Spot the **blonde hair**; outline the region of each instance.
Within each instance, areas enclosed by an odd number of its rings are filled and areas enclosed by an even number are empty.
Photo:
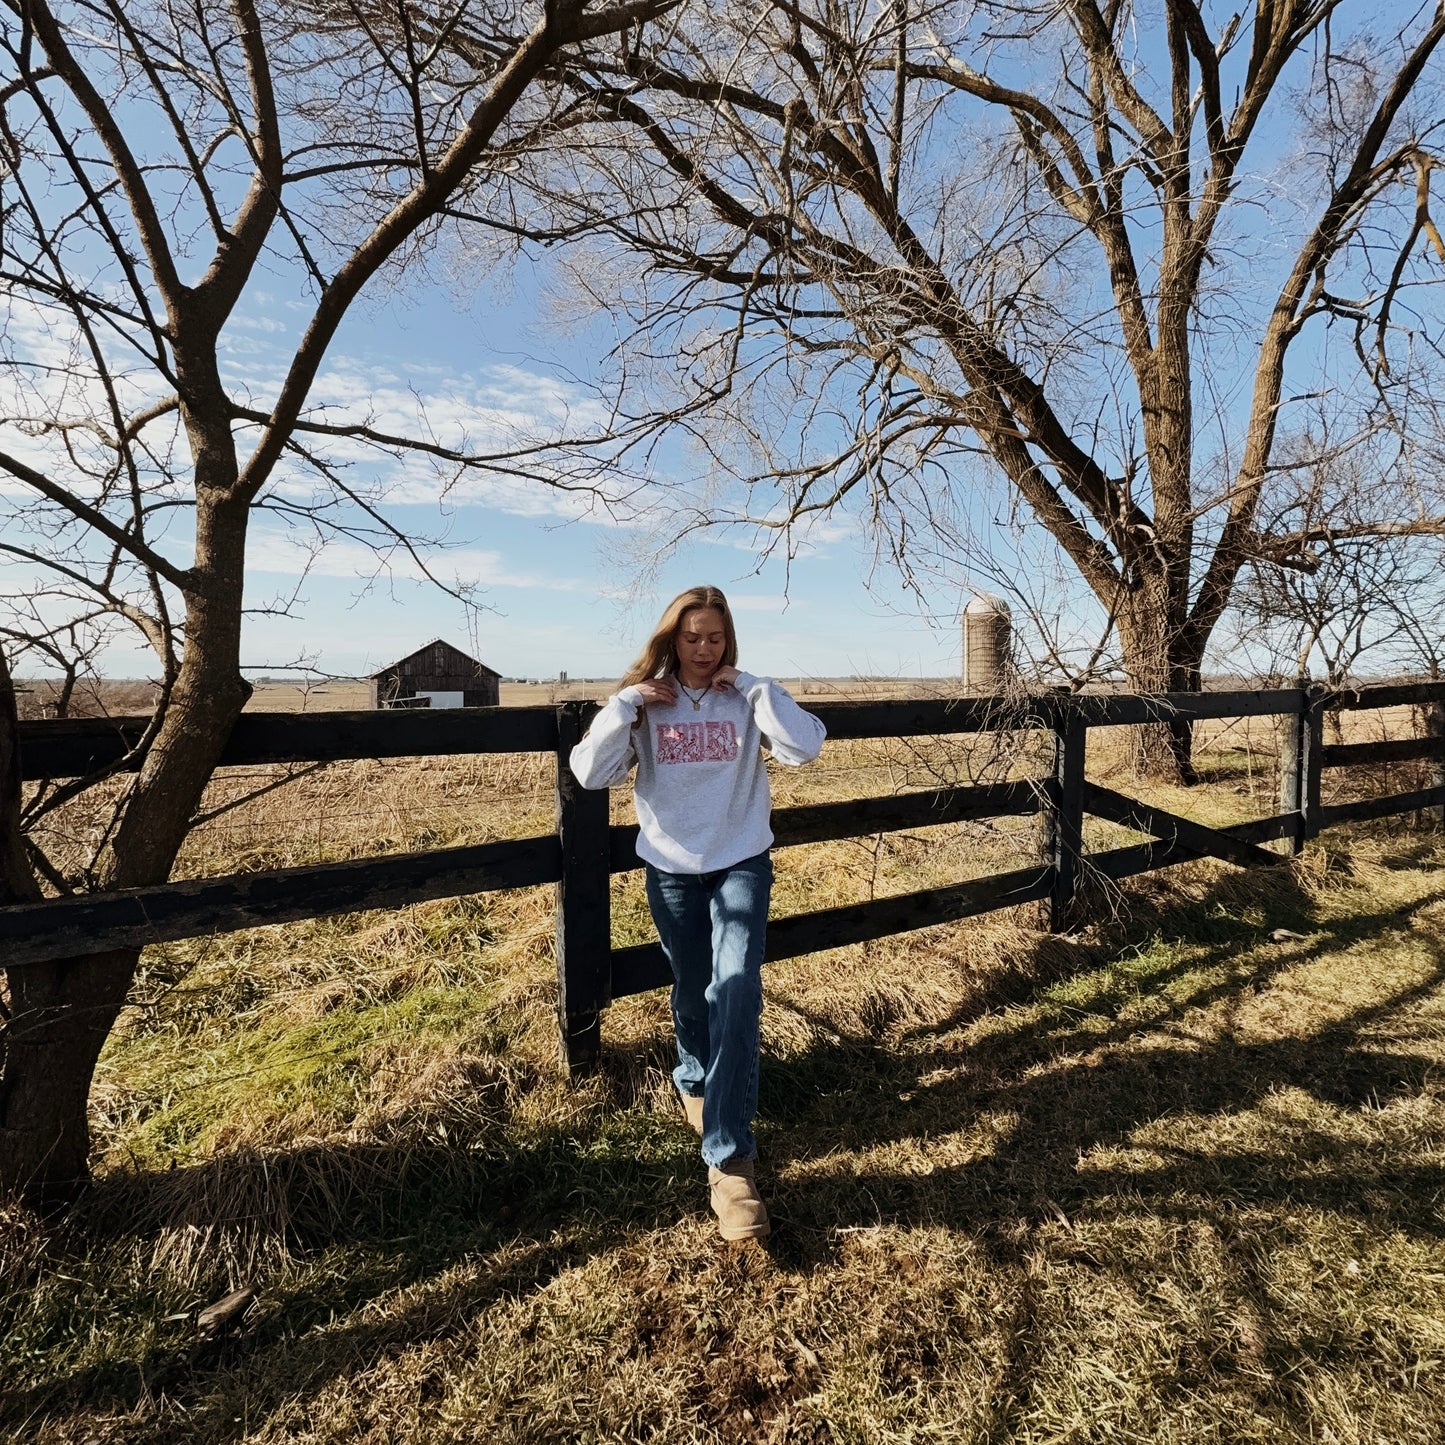
[[[676,637],[685,614],[700,607],[717,610],[723,619],[725,641],[720,665],[735,668],[738,650],[732,614],[723,593],[714,586],[700,585],[685,590],[669,603],[643,649],[619,683],[619,689],[677,671]]]

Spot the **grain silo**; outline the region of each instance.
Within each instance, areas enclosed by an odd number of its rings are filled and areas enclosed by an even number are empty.
[[[965,691],[977,694],[991,694],[1003,690],[1009,677],[1011,660],[1011,617],[1007,604],[997,596],[980,593],[965,606],[963,617],[962,678]]]

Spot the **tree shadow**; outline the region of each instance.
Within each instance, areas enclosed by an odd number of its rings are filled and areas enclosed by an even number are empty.
[[[1271,1093],[1294,1088],[1337,1108],[1376,1107],[1424,1088],[1437,1060],[1397,1037],[1386,1050],[1365,1035],[1427,997],[1445,981],[1445,945],[1434,946],[1430,976],[1334,1020],[1311,1035],[1245,1043],[1186,1037],[1185,1016],[1203,1008],[1240,1006],[1283,973],[1379,931],[1445,896],[1320,925],[1303,894],[1229,875],[1198,901],[1115,927],[1104,944],[1043,938],[989,978],[949,1017],[878,1042],[836,1033],[801,1054],[763,1061],[764,1148],[773,1159],[803,1160],[956,1131],[959,1121],[994,1114],[1014,1121],[982,1158],[925,1174],[882,1169],[772,1191],[779,1227],[770,1250],[775,1267],[805,1275],[835,1263],[841,1228],[886,1223],[956,1229],[1003,1265],[1017,1265],[1031,1242],[1019,1223],[1111,1220],[1138,1213],[1213,1224],[1227,1237],[1242,1207],[1306,1205],[1437,1238],[1445,1229],[1434,1205],[1445,1185],[1441,1167],[1393,1162],[1321,1130],[1296,1129],[1289,1155],[1150,1142],[1147,1157],[1120,1160],[1142,1128],[1186,1116],[1221,1116],[1254,1108]],[[670,1063],[669,1040],[661,1033],[635,1050],[604,1051],[594,1109],[571,1126],[504,1133],[496,1120],[439,1139],[325,1144],[223,1156],[193,1169],[115,1177],[99,1184],[74,1221],[73,1249],[144,1249],[167,1231],[249,1219],[257,1256],[286,1254],[300,1263],[263,1280],[263,1303],[238,1338],[197,1349],[186,1323],[131,1356],[83,1365],[58,1378],[0,1394],[0,1420],[24,1429],[77,1427],[97,1411],[132,1412],[131,1439],[166,1437],[164,1414],[141,1418],[161,1395],[183,1407],[194,1439],[238,1440],[251,1421],[317,1398],[330,1384],[417,1344],[461,1336],[481,1312],[539,1289],[568,1269],[700,1210],[695,1140],[682,1124],[642,1107]],[[1134,979],[1104,974],[1102,965],[1159,934],[1189,937],[1203,947]],[[1005,1370],[1022,1391],[1037,1364],[1025,1288],[1004,1331]],[[1272,923],[1289,922],[1310,936],[1261,955],[1262,926],[1242,919],[1263,898]],[[1094,971],[1101,986],[1058,1006],[1051,989]],[[1033,1002],[1053,1012],[1010,1024],[1003,1009]],[[1144,1026],[1124,1008],[1141,993],[1158,1002]],[[999,1025],[964,1039],[961,1031],[993,1014]],[[211,1283],[219,1295],[234,1281],[219,1269]],[[307,1270],[335,1254],[338,1269]]]
[[[1058,969],[1032,988],[1023,967],[984,989],[942,1023],[910,1032],[886,1047],[859,1040],[767,1062],[764,1075],[770,1151],[779,1159],[821,1158],[836,1150],[865,1152],[879,1145],[955,1132],[960,1120],[1004,1114],[1017,1122],[989,1155],[967,1165],[918,1175],[863,1170],[852,1193],[832,1179],[811,1201],[806,1187],[778,1200],[800,1227],[780,1248],[794,1268],[816,1268],[834,1253],[838,1229],[883,1223],[947,1225],[1012,1255],[1019,1222],[1109,1210],[1126,1194],[1135,1208],[1170,1214],[1183,1196],[1214,1202],[1198,1208],[1223,1216],[1245,1204],[1314,1206],[1435,1237],[1445,1235],[1437,1200],[1445,1186],[1445,1169],[1434,1165],[1383,1165],[1374,1150],[1347,1147],[1325,1132],[1294,1131],[1288,1160],[1249,1151],[1166,1149],[1153,1167],[1078,1163],[1087,1156],[1129,1149],[1141,1128],[1187,1116],[1221,1117],[1254,1109],[1271,1094],[1294,1088],[1335,1109],[1375,1109],[1424,1089],[1441,1064],[1437,1054],[1409,1050],[1407,1038],[1371,1044],[1367,1034],[1445,987],[1445,943],[1416,935],[1433,958],[1429,976],[1304,1035],[1244,1043],[1227,1036],[1205,1043],[1181,1026],[1187,1014],[1223,1004],[1229,1016],[1278,977],[1383,929],[1445,897],[1440,890],[1407,906],[1309,926],[1312,934],[1243,970],[1238,959],[1246,942],[1259,958],[1260,929],[1212,919],[1213,941],[1135,981],[1127,977],[1056,1009],[1049,1020],[987,1030],[965,1042],[957,1033],[1005,1005],[1037,1001],[1060,980]],[[1122,1005],[1142,993],[1159,1003],[1146,1020],[1119,1014]],[[1103,960],[1082,945],[1072,955],[1083,975]],[[1185,919],[1209,918],[1217,890],[1186,911]]]
[[[49,1263],[61,1268],[91,1251],[151,1246],[163,1231],[186,1230],[209,1202],[231,1201],[223,1226],[249,1230],[248,1251],[273,1261],[259,1265],[261,1304],[233,1337],[201,1342],[187,1322],[173,1322],[169,1335],[130,1358],[111,1357],[26,1388],[0,1388],[0,1423],[28,1431],[93,1420],[95,1412],[138,1412],[164,1397],[184,1408],[188,1436],[216,1442],[241,1438],[251,1420],[320,1394],[330,1382],[422,1342],[458,1336],[487,1308],[538,1289],[562,1272],[696,1207],[681,1160],[689,1145],[680,1136],[631,1159],[596,1148],[596,1139],[551,1128],[526,1147],[497,1148],[497,1140],[454,1135],[444,1143],[321,1144],[274,1152],[234,1152],[188,1170],[140,1171],[98,1182],[57,1239]],[[128,1438],[166,1437],[164,1423],[133,1420]],[[308,1271],[307,1264],[334,1256],[342,1261],[339,1270]],[[405,1299],[383,1313],[363,1306],[400,1293]],[[226,1293],[231,1283],[219,1269],[206,1297]],[[294,1265],[277,1270],[273,1259],[283,1250]],[[262,1200],[265,1218],[243,1217]]]

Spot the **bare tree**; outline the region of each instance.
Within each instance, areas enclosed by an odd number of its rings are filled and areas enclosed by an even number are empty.
[[[386,547],[411,548],[334,460],[338,442],[422,453],[451,468],[478,462],[467,450],[310,410],[317,375],[340,324],[364,288],[421,258],[449,225],[513,230],[487,179],[551,128],[557,104],[548,69],[613,33],[641,30],[670,0],[396,3],[382,11],[335,0],[300,9],[269,0],[0,0],[0,470],[9,611],[0,658],[0,904],[56,891],[151,884],[166,879],[227,737],[250,692],[240,667],[247,528],[257,508],[270,508],[319,531],[348,527]],[[66,664],[101,628],[136,628],[157,659],[161,694],[95,849],[80,863],[46,857],[32,827],[95,778],[51,786],[24,800],[16,778],[15,701],[5,650],[37,649]],[[86,1095],[99,1051],[126,998],[137,954],[123,950],[6,970],[0,1005],[0,1187],[21,1187],[41,1198],[65,1194],[87,1175]],[[307,310],[299,341],[273,383],[228,377],[225,347],[279,274],[300,277]],[[466,59],[441,41],[466,30]]]
[[[1281,465],[1268,478],[1260,499],[1261,534],[1273,539],[1272,551],[1252,556],[1237,587],[1226,627],[1247,667],[1285,679],[1314,677],[1336,687],[1344,686],[1365,665],[1376,671],[1437,673],[1445,643],[1445,571],[1442,567],[1442,537],[1417,524],[1398,525],[1402,501],[1413,489],[1407,469],[1375,447],[1358,447],[1343,456],[1333,456],[1327,438],[1306,435],[1287,445]],[[1291,451],[1301,458],[1298,467],[1286,464]]]
[[[545,168],[517,178],[546,209],[552,236],[588,226],[607,242],[577,266],[577,287],[634,322],[618,363],[630,383],[648,378],[670,423],[702,451],[717,486],[699,496],[685,527],[743,522],[790,550],[816,519],[853,504],[906,569],[921,533],[937,527],[965,537],[1016,505],[1047,533],[1117,633],[1128,681],[1144,690],[1195,689],[1206,647],[1248,559],[1278,550],[1260,531],[1259,498],[1295,397],[1322,393],[1362,436],[1388,424],[1407,438],[1439,372],[1438,283],[1445,249],[1429,208],[1442,128],[1439,3],[1397,10],[1345,0],[1261,0],[1217,15],[1199,0],[687,0],[662,28],[626,38],[569,75],[579,121]],[[1183,725],[1151,740],[1156,765],[1189,774],[1189,729]],[[1434,496],[1390,524],[1436,527],[1444,509]],[[603,217],[591,199],[618,193],[633,204]]]
[[[1283,683],[1312,677],[1342,689],[1373,674],[1421,675],[1438,681],[1445,658],[1445,538],[1407,525],[1392,530],[1382,519],[1399,510],[1397,497],[1410,483],[1388,464],[1372,468],[1358,454],[1330,462],[1327,448],[1306,446],[1307,463],[1299,469],[1283,469],[1269,479],[1261,506],[1273,535],[1294,539],[1274,557],[1255,556],[1244,571],[1221,633],[1229,636],[1244,667]],[[1445,738],[1445,708],[1434,702],[1424,707],[1423,725],[1427,736]],[[1324,718],[1335,743],[1344,741],[1342,713],[1331,709]],[[1432,784],[1445,783],[1445,772],[1437,761],[1429,773]]]

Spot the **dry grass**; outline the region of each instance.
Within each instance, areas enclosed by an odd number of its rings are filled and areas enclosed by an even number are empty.
[[[95,1089],[98,1187],[66,1225],[0,1215],[0,1428],[25,1441],[831,1441],[1435,1442],[1445,1437],[1445,1099],[1445,906],[1439,838],[1390,826],[1326,840],[1291,868],[1264,875],[1199,863],[1131,883],[1104,924],[1056,939],[1007,914],[777,965],[767,974],[761,1132],[765,1185],[779,1224],[771,1249],[722,1247],[710,1227],[695,1145],[671,1099],[665,997],[622,1000],[606,1015],[603,1065],[574,1088],[555,1072],[550,890],[540,889],[277,928],[152,951]],[[194,871],[546,830],[551,776],[534,760],[488,759],[328,771],[222,815],[194,840]],[[787,913],[1017,865],[1035,845],[1029,819],[782,851],[776,910]],[[955,739],[926,749],[891,743],[833,745],[821,766],[779,778],[780,803],[1029,770],[1030,757]],[[1204,756],[1210,784],[1157,798],[1210,822],[1272,810],[1268,739],[1220,729]],[[187,1313],[245,1280],[260,1304],[235,1338],[199,1345]],[[646,936],[635,879],[614,887],[617,941]],[[1114,767],[1106,732],[1089,764],[1099,778]]]
[[[365,680],[333,679],[319,682],[264,681],[257,684],[248,705],[249,711],[313,712],[369,708],[369,685]],[[863,697],[914,697],[957,688],[957,683],[948,679],[881,679],[869,682],[853,678],[800,678],[778,678],[797,696],[817,700],[839,700]],[[499,684],[500,704],[507,707],[550,706],[560,702],[603,698],[616,687],[616,679],[571,679],[563,684],[553,679],[521,682],[505,680]],[[132,696],[111,683],[116,698]]]

